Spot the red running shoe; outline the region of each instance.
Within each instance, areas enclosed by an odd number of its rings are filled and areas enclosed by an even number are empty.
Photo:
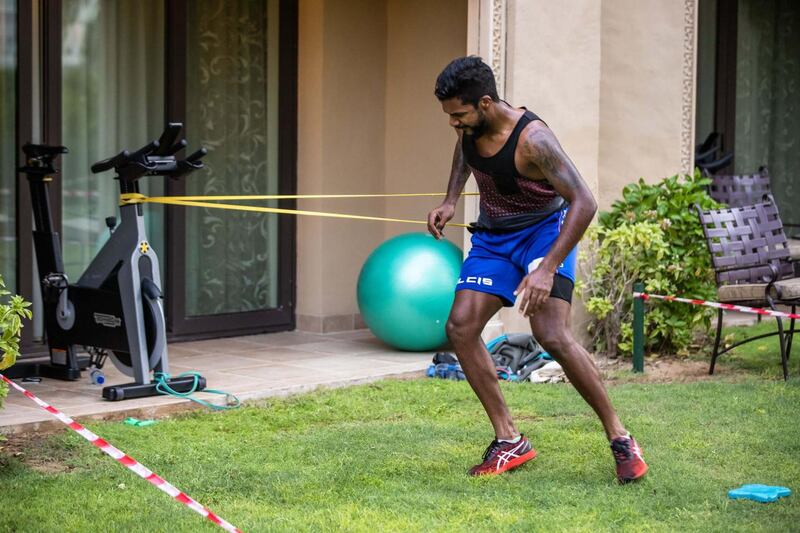
[[[482,463],[474,466],[467,473],[472,476],[491,475],[496,475],[520,466],[524,463],[536,457],[537,453],[532,447],[528,439],[522,435],[519,441],[515,443],[494,441],[489,445],[484,454]]]
[[[641,449],[632,436],[614,438],[610,444],[616,463],[617,477],[620,483],[625,483],[637,480],[645,475],[648,470],[648,466],[643,459]]]

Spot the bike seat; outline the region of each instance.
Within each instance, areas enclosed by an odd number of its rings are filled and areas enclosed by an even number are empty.
[[[18,168],[18,171],[25,173],[32,179],[41,179],[47,176],[55,174],[57,171],[53,165],[53,160],[59,155],[68,153],[68,149],[63,146],[58,146],[27,143],[22,148],[23,152],[26,156],[26,165]]]
[[[68,153],[68,149],[63,146],[59,146],[27,143],[22,148],[26,156],[30,159],[41,159],[48,158],[52,159],[58,155]]]

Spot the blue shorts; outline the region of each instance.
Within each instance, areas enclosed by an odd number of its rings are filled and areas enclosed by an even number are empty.
[[[467,289],[496,295],[502,299],[505,307],[513,306],[516,298],[514,292],[524,276],[535,269],[552,247],[560,233],[568,208],[566,207],[555,212],[534,225],[515,231],[494,233],[479,230],[474,233],[471,239],[472,247],[467,258],[463,264],[455,291]],[[574,284],[577,255],[577,247],[570,252],[556,271],[556,276],[562,276],[568,280],[567,285]],[[551,295],[570,301],[554,291]]]

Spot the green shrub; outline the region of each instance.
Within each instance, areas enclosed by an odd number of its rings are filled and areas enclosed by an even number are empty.
[[[0,371],[14,364],[19,353],[19,341],[23,318],[31,319],[31,311],[26,308],[31,305],[21,297],[10,293],[6,290],[3,278],[0,275]],[[4,383],[0,382],[0,407],[7,392],[7,388]]]
[[[714,277],[701,225],[692,207],[695,203],[705,209],[718,206],[705,191],[709,181],[697,172],[691,176],[673,176],[651,185],[641,180],[624,188],[621,200],[616,201],[609,212],[601,213],[598,225],[590,230],[582,245],[582,267],[585,271],[580,287],[592,320],[590,326],[596,350],[611,356],[630,355],[632,348],[632,283],[642,280],[646,292],[710,299],[715,299]],[[689,347],[704,344],[713,311],[703,307],[664,303],[648,304],[645,322],[646,349],[653,352],[683,354]]]

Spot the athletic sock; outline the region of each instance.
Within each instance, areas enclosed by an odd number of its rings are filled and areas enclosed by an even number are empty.
[[[509,443],[514,444],[518,443],[521,439],[521,435],[518,435],[516,438],[512,439],[497,439],[496,438],[497,442],[504,443]]]

